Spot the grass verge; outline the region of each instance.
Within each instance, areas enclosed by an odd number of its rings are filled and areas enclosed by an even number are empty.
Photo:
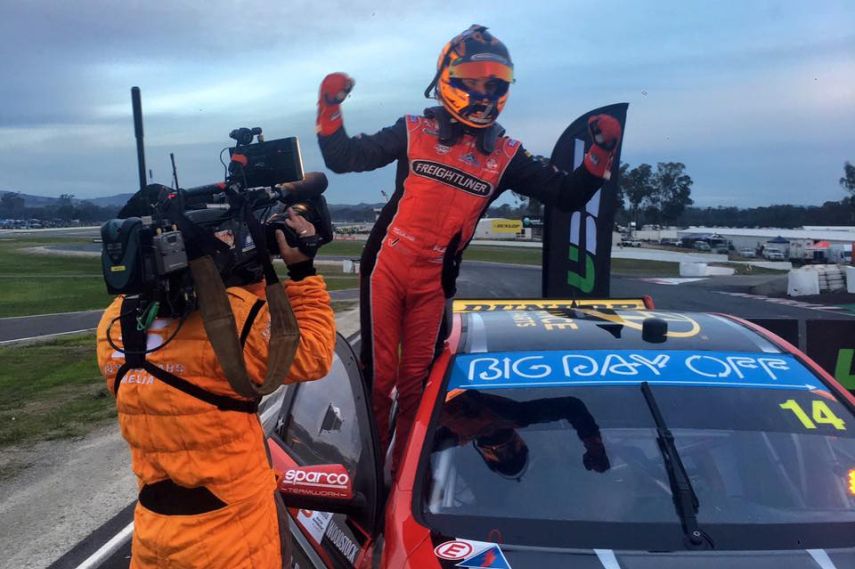
[[[101,275],[100,260],[95,257],[69,257],[58,255],[32,253],[31,248],[61,243],[74,245],[89,242],[84,239],[65,239],[46,237],[28,237],[24,239],[0,239],[0,276],[0,317],[17,316],[83,310],[105,307],[110,301]]]
[[[60,337],[50,342],[0,347],[0,448],[39,441],[82,436],[116,417],[115,404],[97,367],[94,331]],[[357,307],[356,301],[333,301],[333,309],[338,312]],[[10,465],[0,466],[0,479],[15,473],[5,471]]]
[[[658,277],[670,277],[679,276],[679,263],[674,262],[616,258],[612,258],[612,273],[625,276]]]
[[[0,318],[5,317],[45,314],[105,308],[111,300],[111,296],[107,294],[101,272],[100,258],[94,257],[71,257],[58,254],[35,253],[32,248],[61,244],[65,246],[91,243],[87,239],[30,236],[20,239],[0,239]],[[358,287],[357,275],[342,273],[340,268],[324,264],[318,266],[318,272],[324,275],[329,290],[338,290]],[[288,276],[283,266],[277,262],[282,277]],[[355,242],[342,242],[352,246]]]
[[[542,263],[542,249],[531,247],[510,247],[479,245],[472,245],[464,253],[464,262],[468,260],[473,261],[483,261],[516,264],[535,265],[540,266]]]
[[[0,348],[0,447],[34,441],[81,436],[96,426],[116,416],[115,405],[98,370],[95,353],[95,333],[83,333],[61,337],[52,342]]]

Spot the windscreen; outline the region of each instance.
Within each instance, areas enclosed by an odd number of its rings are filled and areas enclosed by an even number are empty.
[[[423,513],[438,529],[457,516],[485,529],[501,526],[500,520],[536,521],[542,533],[546,521],[615,524],[635,524],[640,528],[680,523],[653,416],[640,387],[647,380],[669,429],[698,501],[697,523],[715,539],[716,528],[733,525],[855,523],[855,422],[851,412],[796,360],[788,355],[694,354],[659,352],[609,353],[462,355],[454,362],[444,403],[433,424],[423,488]],[[556,538],[556,544],[567,543],[566,536]]]

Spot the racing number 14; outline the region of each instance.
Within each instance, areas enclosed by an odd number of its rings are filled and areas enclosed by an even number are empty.
[[[846,430],[845,422],[837,416],[824,401],[818,400],[812,401],[812,419],[796,400],[791,399],[779,405],[783,409],[790,410],[806,428],[812,430],[817,429],[817,424],[826,424],[831,425],[838,430]]]

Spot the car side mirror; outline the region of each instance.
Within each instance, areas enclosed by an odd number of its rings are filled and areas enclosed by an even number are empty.
[[[357,512],[365,505],[365,498],[360,493],[354,492],[352,478],[345,467],[341,463],[309,466],[289,466],[277,478],[277,485],[286,506],[303,509],[350,514]]]

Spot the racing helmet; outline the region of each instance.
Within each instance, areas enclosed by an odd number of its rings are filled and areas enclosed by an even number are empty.
[[[485,437],[480,437],[473,441],[473,445],[490,470],[507,479],[520,479],[526,471],[528,465],[529,449],[522,437],[513,429],[504,429]]]
[[[425,92],[426,97],[435,96],[455,119],[464,124],[476,128],[485,128],[493,124],[507,101],[510,84],[513,80],[513,65],[508,51],[503,43],[487,31],[485,26],[473,25],[468,29],[454,38],[444,46],[438,58],[436,75]]]

